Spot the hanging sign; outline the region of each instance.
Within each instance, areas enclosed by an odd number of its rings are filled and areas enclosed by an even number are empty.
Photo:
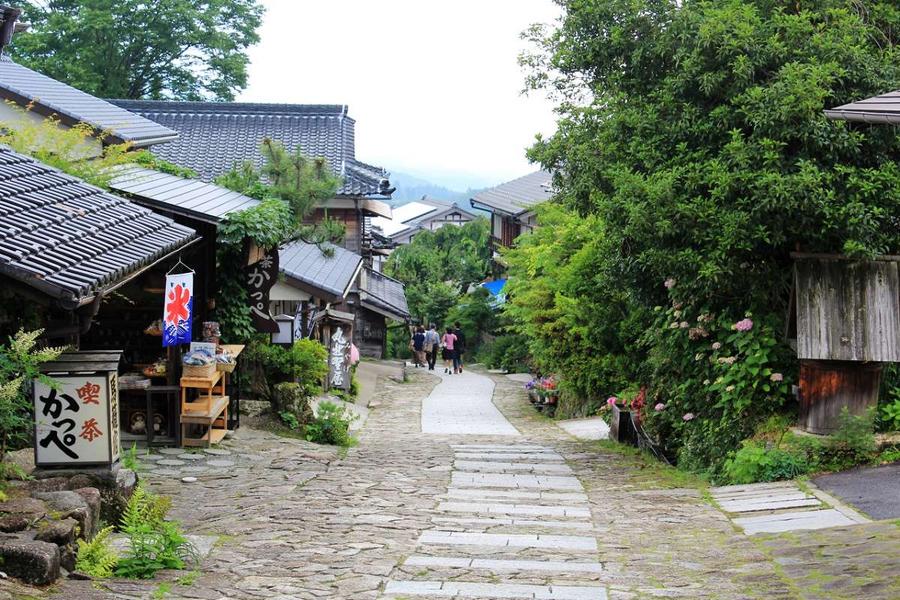
[[[330,338],[329,361],[329,387],[349,390],[351,379],[349,370],[350,364],[351,341],[349,336],[350,328],[351,327],[339,324],[334,324],[334,332]]]
[[[247,284],[252,322],[257,331],[267,333],[276,333],[280,331],[279,324],[269,311],[269,295],[271,289],[277,281],[279,270],[279,259],[278,248],[266,250],[260,260],[247,267]]]
[[[53,375],[52,379],[58,384],[57,390],[38,379],[34,383],[35,444],[36,465],[43,466],[74,464],[111,464],[119,457],[118,415],[118,405],[116,373],[102,373]]]
[[[180,274],[171,274],[166,276],[163,324],[163,347],[190,343],[192,336],[193,277],[193,273],[184,273]]]

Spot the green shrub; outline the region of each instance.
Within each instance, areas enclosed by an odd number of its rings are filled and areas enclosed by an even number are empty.
[[[878,420],[879,428],[885,431],[900,431],[900,388],[892,388],[889,393],[889,401],[886,402],[879,406]]]
[[[96,578],[106,578],[111,577],[118,562],[118,556],[109,544],[109,537],[114,529],[112,525],[101,530],[91,541],[77,540],[78,548],[76,563],[76,570]]]
[[[528,372],[528,349],[526,336],[517,334],[500,335],[484,350],[483,361],[489,368],[507,370],[511,372]]]
[[[845,406],[839,417],[839,422],[837,430],[827,438],[820,452],[820,465],[822,469],[830,471],[841,471],[862,464],[870,463],[876,455],[876,443],[874,435],[874,411],[870,409],[863,415],[851,415]]]
[[[745,484],[759,482],[767,482],[794,478],[807,472],[808,464],[800,454],[775,447],[769,449],[762,443],[747,439],[733,457],[725,461],[724,470],[729,482],[733,484]]]
[[[349,447],[355,444],[356,440],[350,434],[349,427],[355,416],[351,415],[347,409],[330,402],[325,401],[318,404],[317,416],[310,423],[305,426],[304,435],[307,441],[322,444],[328,444]]]
[[[274,400],[276,386],[280,383],[295,382],[299,384],[301,396],[308,398],[320,393],[322,389],[321,384],[328,373],[327,359],[328,355],[327,349],[317,341],[309,339],[298,340],[288,347],[271,344],[266,341],[257,339],[251,345],[248,357],[259,364],[255,385],[256,392],[269,401]]]
[[[148,492],[142,485],[138,485],[128,502],[121,518],[120,530],[128,537],[129,547],[125,555],[119,559],[114,571],[115,575],[120,577],[144,579],[152,578],[156,572],[165,569],[181,569],[185,567],[186,562],[197,562],[197,551],[181,532],[178,525],[164,519],[171,505],[171,499]]]

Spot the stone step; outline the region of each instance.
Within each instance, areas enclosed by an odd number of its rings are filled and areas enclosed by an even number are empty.
[[[823,505],[821,501],[814,497],[806,497],[806,498],[783,500],[766,500],[744,501],[721,502],[720,507],[727,512],[734,513],[741,513],[767,511],[775,511],[788,509],[819,506]]]
[[[385,595],[399,597],[411,595],[420,596],[495,599],[566,600],[607,600],[605,588],[584,586],[547,586],[516,584],[462,582],[420,581],[400,581],[390,580],[385,587]]]
[[[583,487],[577,477],[543,475],[498,474],[486,473],[467,473],[453,472],[451,478],[451,485],[455,487],[488,487],[520,489],[524,488],[554,490],[569,490],[582,491]]]
[[[499,445],[477,444],[455,444],[450,447],[456,451],[500,452],[506,452],[510,451],[517,452],[555,452],[552,448],[534,445]]]
[[[493,572],[505,572],[512,571],[527,572],[532,571],[558,573],[600,573],[603,569],[602,564],[595,562],[585,562],[550,560],[546,561],[532,560],[500,559],[488,559],[452,556],[436,556],[414,555],[405,560],[404,565],[424,567],[442,567],[487,570]]]
[[[517,515],[544,516],[590,518],[591,514],[589,508],[577,507],[528,505],[523,504],[482,503],[466,502],[443,502],[438,505],[437,510],[448,512],[462,512]]]
[[[587,495],[581,492],[554,492],[519,490],[498,490],[480,489],[450,488],[445,495],[440,496],[437,498],[488,499],[503,499],[528,500],[532,503],[539,502],[547,502],[557,506],[563,503],[585,503],[589,501]]]
[[[482,546],[486,547],[535,548],[596,552],[598,547],[594,537],[533,534],[497,534],[473,532],[453,532],[430,530],[422,533],[419,539],[419,544]]]
[[[800,530],[808,530],[853,525],[857,523],[835,509],[805,511],[748,517],[733,518],[734,523],[742,527],[748,535],[759,533],[773,533]]]
[[[564,462],[564,458],[560,455],[554,452],[463,452],[457,451],[455,455],[457,460],[520,460],[549,461]]]
[[[436,517],[431,520],[439,529],[445,530],[451,527],[457,527],[468,526],[467,530],[480,530],[513,527],[526,527],[530,529],[560,529],[577,530],[585,532],[591,532],[595,531],[593,523],[586,521],[534,520],[530,519],[496,517],[492,518]]]
[[[456,460],[453,465],[456,470],[463,472],[486,472],[503,473],[509,471],[527,471],[533,473],[560,473],[571,474],[572,470],[569,466],[563,463],[523,463],[482,461]]]

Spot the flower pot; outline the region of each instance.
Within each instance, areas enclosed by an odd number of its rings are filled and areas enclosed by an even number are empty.
[[[617,404],[611,404],[611,414],[609,439],[631,445],[637,445],[637,436],[631,418],[631,412],[624,407]]]

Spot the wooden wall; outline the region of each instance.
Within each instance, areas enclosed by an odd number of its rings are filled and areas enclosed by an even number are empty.
[[[838,260],[822,258],[804,258],[795,261],[795,284],[797,308],[797,346],[799,359],[896,362],[900,361],[900,279],[897,262],[885,260],[865,261]]]

